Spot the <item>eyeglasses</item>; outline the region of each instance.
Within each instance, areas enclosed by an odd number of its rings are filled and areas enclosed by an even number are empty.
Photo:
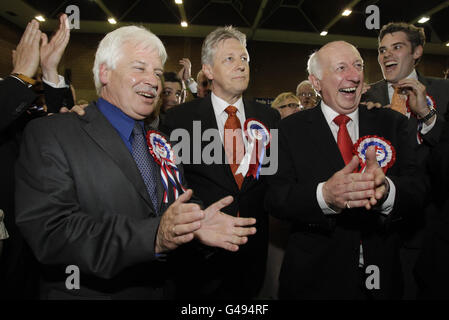
[[[291,103],[277,107],[280,109],[282,109],[286,107],[293,108],[299,108],[300,105],[297,103]]]
[[[305,92],[301,93],[299,93],[298,96],[305,97],[314,97],[315,95],[314,93],[310,92],[307,93]]]

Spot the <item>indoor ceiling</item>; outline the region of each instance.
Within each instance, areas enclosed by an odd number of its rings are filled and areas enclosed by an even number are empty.
[[[428,43],[425,52],[449,55],[449,22],[449,1],[433,0],[402,0],[398,1],[386,0],[262,0],[184,0],[182,5],[175,4],[175,0],[72,0],[62,1],[40,0],[13,0],[0,2],[0,16],[23,28],[30,19],[40,13],[47,20],[42,23],[42,30],[52,30],[56,27],[58,13],[65,11],[68,6],[76,5],[80,12],[80,29],[73,32],[96,33],[105,33],[121,25],[132,24],[141,24],[151,29],[154,33],[164,36],[180,36],[203,37],[217,26],[234,25],[247,34],[249,40],[313,44],[319,44],[338,39],[344,39],[364,48],[376,48],[376,38],[379,31],[375,29],[370,30],[364,25],[373,12],[366,13],[366,8],[371,5],[375,5],[379,8],[380,26],[391,21],[404,21],[425,27]],[[422,25],[416,22],[423,16],[429,16],[430,20]],[[345,18],[341,14],[346,9],[351,9],[352,13]],[[111,25],[107,20],[112,17],[119,23]],[[184,28],[179,25],[182,20],[187,21],[188,27]],[[324,30],[329,31],[327,36],[318,35]]]

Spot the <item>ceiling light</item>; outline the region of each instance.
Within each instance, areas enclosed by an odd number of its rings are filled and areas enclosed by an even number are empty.
[[[188,25],[189,24],[185,21],[182,21],[181,24],[182,27],[187,27]]]
[[[41,15],[39,15],[35,17],[35,19],[41,22],[44,22],[45,20],[45,18]]]
[[[181,0],[175,0],[175,3],[177,4],[181,4],[184,2]]]
[[[424,16],[425,17],[421,17],[418,21],[418,23],[422,23],[421,24],[425,23],[430,20],[430,17]]]
[[[325,36],[329,33],[326,31],[322,31],[320,34],[320,36]]]
[[[345,9],[342,14],[344,16],[348,16],[353,12],[351,10],[347,9]]]
[[[108,18],[108,22],[111,24],[115,24],[118,22],[113,18]]]

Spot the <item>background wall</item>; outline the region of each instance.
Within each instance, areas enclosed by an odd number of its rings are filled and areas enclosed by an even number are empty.
[[[306,67],[307,57],[318,47],[307,45],[274,43],[253,41],[247,44],[250,57],[251,78],[249,87],[245,95],[249,97],[260,97],[273,98],[283,91],[295,91],[296,85],[307,77]],[[95,100],[96,96],[92,74],[92,68],[96,49],[99,42],[104,35],[73,33],[60,65],[60,74],[64,74],[66,68],[71,70],[73,84],[76,90],[76,99]],[[197,38],[171,37],[161,37],[169,56],[168,60],[165,66],[166,71],[178,71],[180,67],[178,61],[184,57],[190,58],[192,65],[192,74],[194,78],[201,67],[200,61],[201,47],[203,39]],[[23,31],[6,20],[0,18],[0,78],[7,75],[12,71],[11,52],[19,41]],[[425,54],[418,68],[421,73],[427,76],[443,77],[443,70],[449,66],[449,56]],[[365,62],[365,81],[369,83],[374,82],[382,78],[381,70],[377,62],[377,51],[362,49],[361,54]]]

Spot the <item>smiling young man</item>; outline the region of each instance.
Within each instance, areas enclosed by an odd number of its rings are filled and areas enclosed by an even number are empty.
[[[386,109],[367,110],[364,106],[359,106],[363,84],[363,61],[357,49],[347,42],[339,41],[326,44],[308,59],[309,79],[322,98],[319,106],[292,115],[281,121],[279,132],[279,170],[274,176],[268,177],[269,187],[265,201],[267,207],[274,216],[293,223],[280,275],[280,299],[396,299],[401,296],[401,274],[398,251],[398,235],[394,228],[395,221],[404,217],[411,208],[421,206],[425,189],[415,169],[413,147],[409,137],[406,119],[396,112]],[[390,145],[395,148],[396,162],[385,173],[376,160],[376,154],[387,156],[388,152],[380,152],[369,146],[371,136],[377,136],[385,146]],[[353,156],[353,144],[357,142],[366,146],[360,150],[367,159],[364,172],[358,173],[359,160]],[[376,269],[373,275],[373,265]]]
[[[378,102],[383,106],[399,105],[395,101],[402,100],[404,105],[408,96],[408,108],[402,110],[409,119],[409,123],[417,145],[417,162],[424,166],[431,150],[438,142],[442,130],[444,115],[448,112],[449,100],[449,81],[444,79],[425,77],[415,69],[423,57],[425,41],[424,29],[405,23],[392,22],[382,27],[379,37],[378,60],[384,79],[372,85],[363,97],[364,101]],[[433,203],[428,203],[424,212],[415,212],[414,219],[403,225],[404,246],[401,250],[401,255],[405,278],[405,299],[412,299],[416,297],[416,288],[411,271],[421,247],[426,217],[436,216]],[[395,96],[395,88],[400,89]]]
[[[396,87],[399,100],[405,101],[408,97],[408,108],[404,110],[404,114],[412,121],[411,125],[417,129],[417,143],[431,146],[435,144],[441,132],[441,119],[448,109],[449,99],[447,93],[449,89],[449,81],[442,79],[424,77],[416,71],[416,67],[422,58],[424,50],[425,39],[424,29],[410,24],[393,22],[382,27],[379,36],[378,61],[383,73],[384,79],[372,85],[361,100],[366,101],[378,102],[383,106],[391,106]],[[422,156],[420,160],[425,159],[428,152],[421,149]],[[430,99],[426,99],[427,95]]]

